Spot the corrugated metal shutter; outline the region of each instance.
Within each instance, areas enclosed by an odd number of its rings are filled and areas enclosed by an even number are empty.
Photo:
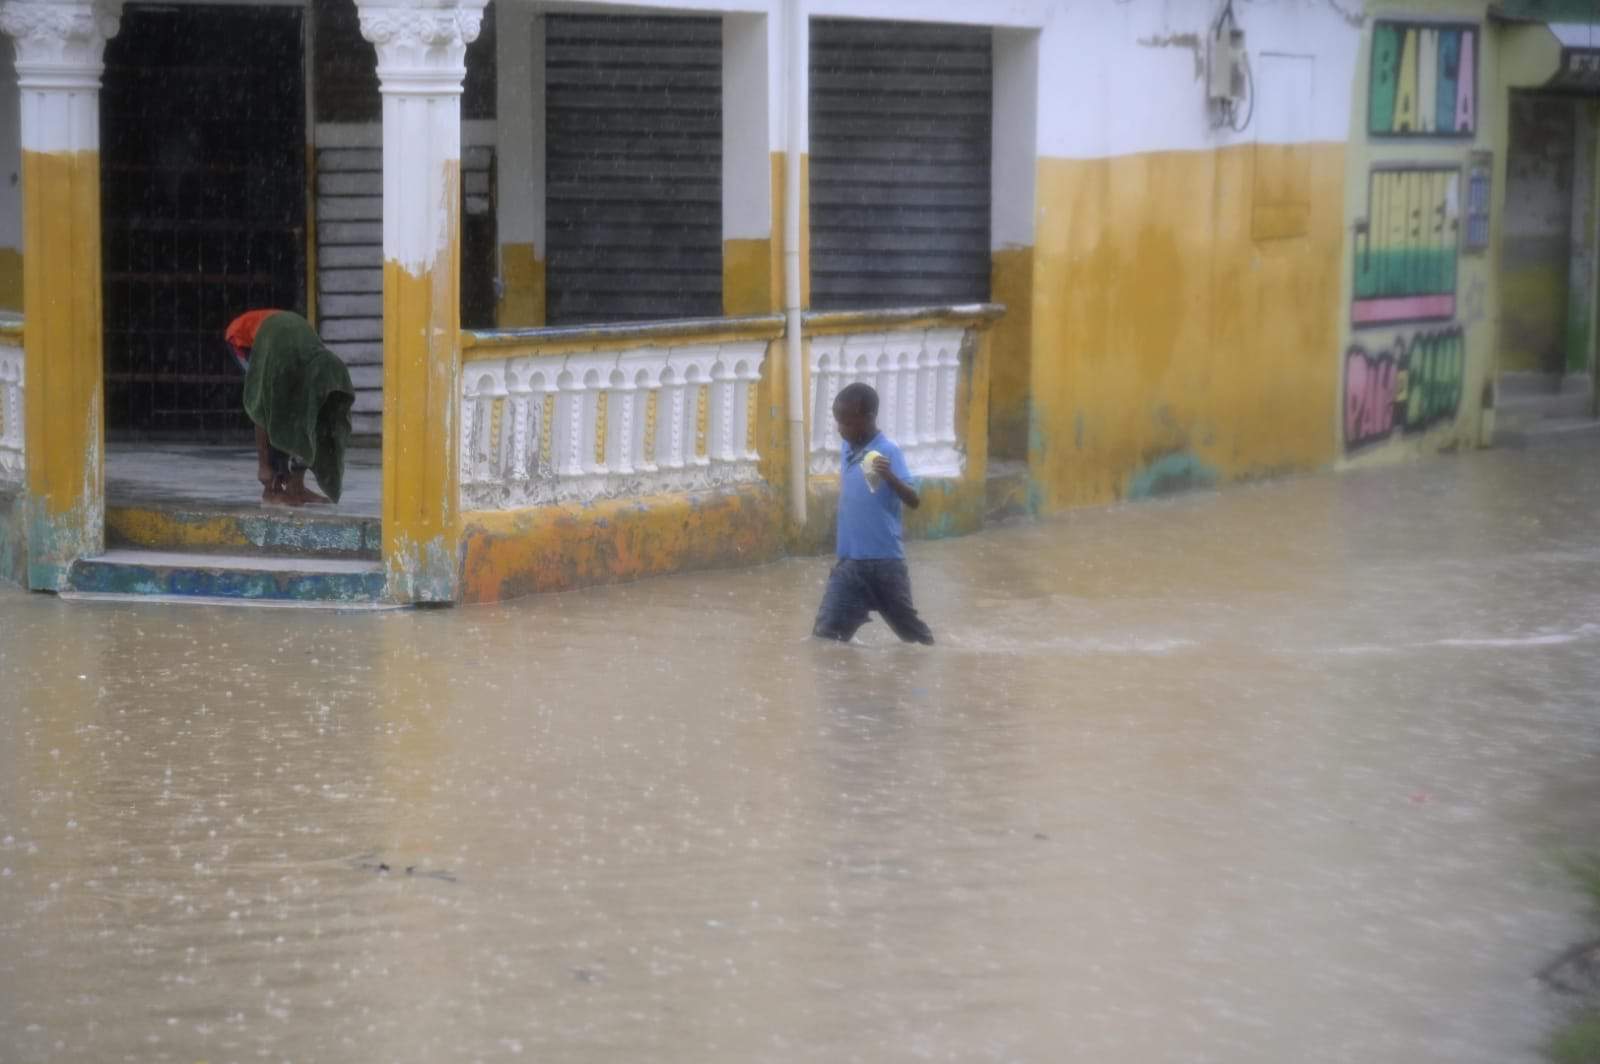
[[[546,25],[548,322],[560,324],[714,316],[721,314],[721,18],[548,15]]]
[[[811,23],[810,173],[811,177],[811,304],[820,310],[986,301],[989,297],[992,122],[992,35],[988,29],[818,18]]]
[[[358,393],[351,417],[357,434],[379,434],[382,403],[382,123],[320,124],[317,130],[317,327],[325,343],[348,364]],[[464,214],[468,220],[491,212],[490,175],[493,168],[493,148],[467,144],[462,148],[461,173]],[[464,139],[492,139],[493,127],[464,126]]]

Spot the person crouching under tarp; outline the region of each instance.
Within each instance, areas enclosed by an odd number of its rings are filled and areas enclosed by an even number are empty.
[[[254,423],[258,455],[258,478],[263,486],[263,503],[293,506],[339,501],[346,453],[352,431],[350,416],[355,394],[347,367],[322,342],[307,320],[290,311],[255,310],[237,317],[224,334],[236,360],[245,371],[244,409]],[[305,473],[309,468],[325,495],[305,487]]]

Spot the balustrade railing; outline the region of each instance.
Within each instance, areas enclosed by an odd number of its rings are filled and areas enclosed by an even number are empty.
[[[624,335],[613,349],[550,354],[512,352],[501,358],[479,358],[496,348],[478,350],[465,362],[461,419],[461,482],[463,509],[509,509],[553,503],[706,489],[758,480],[755,432],[757,387],[769,341],[745,338],[673,344],[670,337],[628,343]]]
[[[900,447],[913,474],[922,477],[960,477],[964,468],[964,455],[957,442],[956,411],[962,348],[968,331],[959,325],[923,328],[851,332],[811,336],[810,342],[809,467],[813,475],[838,472],[841,443],[831,411],[834,400],[844,385],[859,381],[873,386],[879,397],[878,426]]]
[[[758,481],[758,388],[771,342],[782,338],[782,316],[465,333],[460,421],[461,505],[466,510],[515,509],[556,503],[701,490]],[[807,464],[812,475],[838,472],[840,442],[830,408],[839,391],[854,380],[870,383],[880,395],[879,425],[901,448],[914,475],[955,479],[965,475],[966,443],[957,424],[977,334],[1003,312],[1000,307],[973,305],[850,312],[815,312],[805,317],[809,364]]]
[[[24,369],[23,352],[20,337],[0,333],[0,483],[19,484],[25,479],[24,394]]]

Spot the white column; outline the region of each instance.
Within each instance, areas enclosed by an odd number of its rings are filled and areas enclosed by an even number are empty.
[[[0,26],[15,39],[21,122],[24,270],[24,377],[29,586],[59,591],[75,558],[98,552],[104,544],[104,446],[98,97],[105,44],[119,29],[120,3],[17,0],[0,6]]]
[[[81,2],[66,0],[15,0],[0,7],[0,27],[15,40],[18,81],[21,92],[21,149],[33,152],[99,152],[98,101],[105,43],[119,30],[121,1]]]
[[[383,107],[384,372],[382,525],[390,597],[403,601],[455,601],[459,587],[458,544],[461,357],[459,333],[460,107],[466,47],[478,35],[485,0],[369,2],[358,2],[362,35],[376,46]]]

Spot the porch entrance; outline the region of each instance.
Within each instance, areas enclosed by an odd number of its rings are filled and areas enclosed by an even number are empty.
[[[113,440],[170,438],[238,442],[250,437],[250,424],[241,407],[243,376],[229,356],[221,334],[233,316],[252,308],[306,309],[306,147],[302,11],[298,8],[129,4],[119,32],[107,45],[101,107],[106,424]]]
[[[1600,262],[1600,182],[1600,103],[1593,95],[1516,91],[1509,94],[1510,127],[1500,269],[1502,293],[1496,433],[1504,438],[1566,425],[1593,415],[1598,266]]]

